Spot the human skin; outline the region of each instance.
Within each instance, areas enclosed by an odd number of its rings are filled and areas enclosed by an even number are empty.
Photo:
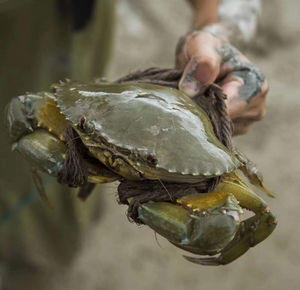
[[[243,134],[247,133],[253,123],[264,118],[266,111],[266,98],[268,91],[268,83],[260,69],[250,62],[251,61],[230,43],[235,41],[234,37],[244,40],[248,37],[244,35],[239,31],[238,24],[235,17],[226,22],[220,21],[219,6],[220,4],[218,0],[188,0],[194,8],[193,29],[180,39],[176,51],[176,66],[183,71],[183,75],[179,85],[180,89],[192,98],[205,89],[207,85],[214,82],[220,85],[227,97],[226,101],[228,113],[234,124],[234,135]],[[252,7],[245,6],[243,12],[245,15],[245,9],[249,8],[249,13],[253,13]],[[244,45],[247,41],[242,41]]]

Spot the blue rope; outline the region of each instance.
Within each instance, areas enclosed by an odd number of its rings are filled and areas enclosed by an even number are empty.
[[[28,206],[38,199],[39,197],[40,199],[40,195],[36,187],[35,187],[28,196],[27,196],[21,200],[6,213],[1,216],[0,221],[0,227],[2,226],[21,212],[21,210]],[[46,184],[45,189],[46,190],[50,183],[50,181],[48,177],[44,178],[43,179],[44,184]]]

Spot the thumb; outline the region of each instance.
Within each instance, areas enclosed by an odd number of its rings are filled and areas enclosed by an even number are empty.
[[[215,51],[211,54],[200,54],[192,56],[185,68],[181,79],[179,83],[179,89],[187,95],[192,98],[201,93],[205,89],[207,85],[214,82],[219,74],[220,70],[220,57],[215,57]]]

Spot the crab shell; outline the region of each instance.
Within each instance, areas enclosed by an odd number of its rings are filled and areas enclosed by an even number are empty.
[[[122,84],[100,83],[66,82],[54,87],[57,105],[60,111],[78,133],[83,142],[93,155],[113,171],[130,180],[153,179],[159,179],[167,181],[191,183],[196,183],[205,179],[219,176],[232,171],[239,167],[240,163],[236,158],[215,136],[210,120],[204,110],[188,97],[178,90],[150,84]]]

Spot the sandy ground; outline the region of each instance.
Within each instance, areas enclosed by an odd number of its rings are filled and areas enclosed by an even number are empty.
[[[274,201],[258,192],[268,202],[270,207],[278,217],[279,223],[277,229],[270,238],[250,251],[235,262],[225,267],[206,267],[195,265],[184,260],[181,256],[184,253],[158,236],[159,246],[156,241],[153,231],[146,227],[139,227],[129,223],[125,215],[126,207],[117,204],[115,195],[116,191],[112,185],[108,186],[104,200],[106,209],[101,222],[88,239],[82,253],[70,275],[61,281],[61,289],[83,289],[87,290],[98,289],[124,290],[131,289],[219,289],[226,290],[241,289],[248,290],[257,289],[288,290],[299,289],[300,275],[300,254],[299,247],[300,229],[299,222],[300,218],[299,175],[300,109],[299,86],[300,64],[299,54],[300,50],[300,23],[298,15],[300,8],[299,1],[265,1],[265,10],[263,16],[263,29],[255,45],[247,55],[262,68],[268,78],[270,85],[267,118],[254,126],[249,134],[235,139],[236,145],[257,163],[263,173],[267,184],[275,190],[277,197]],[[120,1],[115,53],[109,76],[114,79],[136,69],[152,66],[172,67],[174,48],[178,39],[187,29],[191,12],[185,2],[181,0],[166,1],[154,0],[126,0]]]

